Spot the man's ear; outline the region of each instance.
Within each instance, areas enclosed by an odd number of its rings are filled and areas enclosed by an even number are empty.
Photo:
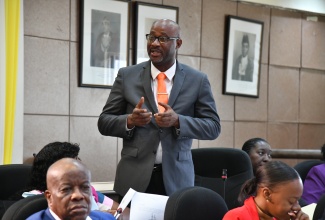
[[[176,42],[176,49],[179,49],[181,47],[182,43],[182,39],[177,39]]]
[[[45,198],[47,199],[48,205],[50,207],[52,203],[51,194],[52,193],[48,190],[47,189],[44,193]]]

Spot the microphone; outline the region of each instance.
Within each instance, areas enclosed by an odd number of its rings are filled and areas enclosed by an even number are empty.
[[[224,185],[223,192],[223,198],[225,201],[226,197],[226,187],[227,173],[227,169],[223,169],[222,172],[222,176],[221,177],[223,180],[223,184],[224,182],[223,187]]]
[[[114,216],[116,220],[117,219],[119,218],[119,217],[122,212],[122,208],[118,208]]]
[[[223,169],[222,172],[222,177],[221,178],[225,181],[227,178],[227,169]]]

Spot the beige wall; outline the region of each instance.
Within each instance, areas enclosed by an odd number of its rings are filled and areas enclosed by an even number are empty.
[[[319,16],[319,22],[308,22],[304,13],[250,5],[226,0],[149,0],[145,2],[175,6],[179,7],[179,22],[182,28],[183,45],[179,52],[179,60],[207,73],[211,82],[222,124],[222,133],[219,138],[213,141],[194,141],[193,147],[221,147],[240,148],[244,141],[253,137],[267,138],[273,148],[312,149],[319,149],[325,140],[325,16]],[[114,181],[116,167],[121,149],[122,141],[114,137],[105,137],[100,135],[97,128],[97,119],[110,92],[110,89],[86,88],[77,86],[79,43],[79,12],[80,4],[78,0],[24,0],[25,48],[24,161],[29,162],[33,152],[37,152],[46,144],[53,141],[68,141],[80,143],[81,149],[80,156],[93,172],[93,181]],[[225,15],[233,15],[264,21],[260,91],[260,98],[250,98],[222,95],[222,75],[225,19]],[[296,160],[288,162],[294,164]]]

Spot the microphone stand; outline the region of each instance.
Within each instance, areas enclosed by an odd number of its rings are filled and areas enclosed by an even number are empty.
[[[223,180],[223,199],[226,200],[226,187],[227,173],[227,169],[223,169],[222,172],[222,176],[221,177]]]

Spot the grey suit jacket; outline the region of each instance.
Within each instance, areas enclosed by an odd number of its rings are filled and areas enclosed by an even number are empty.
[[[163,151],[162,162],[164,183],[167,195],[169,195],[178,190],[185,187],[194,185],[194,171],[191,152],[192,139],[211,140],[217,138],[220,133],[220,120],[218,116],[209,81],[206,75],[186,65],[177,62],[176,72],[174,77],[173,84],[168,103],[175,112],[179,115],[180,129],[180,134],[177,134],[175,128],[162,128],[158,127],[153,116],[150,123],[142,127],[136,127],[130,132],[126,132],[126,123],[127,115],[132,113],[134,108],[142,96],[146,99],[143,107],[153,114],[158,112],[151,86],[151,80],[150,60],[137,65],[121,68],[119,71],[110,94],[101,114],[98,121],[98,127],[101,134],[123,138],[123,147],[121,153],[121,159],[117,167],[114,190],[123,197],[130,187],[139,192],[144,192],[148,186],[152,172],[158,146],[161,141]]]

